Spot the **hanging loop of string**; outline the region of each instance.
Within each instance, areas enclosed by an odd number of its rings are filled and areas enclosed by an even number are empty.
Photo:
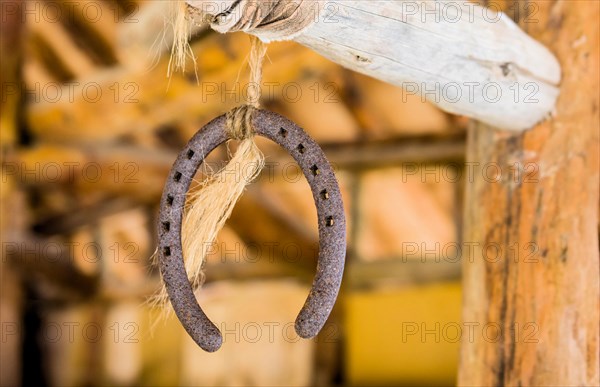
[[[247,96],[247,103],[240,106],[236,107],[227,113],[227,127],[231,138],[238,140],[243,140],[253,137],[252,121],[254,110],[259,108],[261,95],[262,67],[266,53],[266,46],[258,37],[251,36],[252,42],[249,58],[250,75],[249,80],[249,84]]]

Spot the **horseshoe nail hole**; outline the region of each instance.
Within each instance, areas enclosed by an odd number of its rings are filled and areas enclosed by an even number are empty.
[[[320,192],[321,199],[325,200],[329,199],[329,194],[327,190],[325,189]]]
[[[313,165],[310,169],[314,177],[315,176],[316,176],[320,175],[320,171],[319,168],[315,165]]]
[[[285,137],[283,138],[287,137],[288,131],[286,129],[282,128],[281,127],[279,132],[280,136]]]
[[[168,195],[167,198],[167,203],[169,206],[173,205],[174,199],[175,198],[171,195]]]
[[[302,154],[304,154],[306,150],[305,146],[303,144],[299,144],[297,147],[298,152]]]
[[[187,159],[190,160],[192,159],[195,154],[195,153],[192,149],[188,150],[187,155]]]
[[[165,247],[163,251],[165,256],[169,256],[171,255],[171,251],[170,247],[166,246],[168,247]]]
[[[334,224],[334,220],[333,216],[328,216],[326,219],[326,223],[325,223],[327,227],[332,227]]]
[[[179,182],[181,180],[182,176],[183,175],[179,172],[176,172],[173,179],[174,179],[175,182]]]
[[[167,232],[171,231],[170,230],[170,222],[163,222],[163,230]]]

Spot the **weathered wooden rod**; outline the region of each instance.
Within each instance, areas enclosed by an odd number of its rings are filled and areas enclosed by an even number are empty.
[[[257,36],[265,41],[282,40],[293,40],[350,69],[404,88],[406,93],[422,95],[445,111],[467,116],[501,129],[524,130],[543,120],[552,113],[557,98],[561,72],[559,63],[551,52],[524,32],[503,13],[465,1],[433,0],[331,0],[327,1],[251,0],[187,0],[188,4],[198,9],[209,20],[213,20],[211,27],[219,32],[244,31]]]

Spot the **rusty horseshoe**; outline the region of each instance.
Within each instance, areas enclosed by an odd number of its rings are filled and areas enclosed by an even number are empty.
[[[288,151],[301,168],[310,186],[318,213],[319,251],[316,273],[309,295],[295,322],[295,329],[299,336],[305,338],[315,337],[324,325],[334,305],[341,284],[346,252],[346,231],[345,218],[341,194],[334,172],[317,143],[296,124],[278,114],[263,110],[255,110],[252,125],[256,134],[270,139]],[[195,174],[207,155],[218,146],[229,139],[226,129],[226,115],[213,120],[196,133],[179,155],[172,168],[162,195],[158,225],[159,247],[159,266],[171,302],[177,316],[188,333],[201,348],[209,352],[217,351],[222,344],[222,336],[219,330],[208,318],[198,304],[184,266],[181,237],[182,218],[187,192]]]

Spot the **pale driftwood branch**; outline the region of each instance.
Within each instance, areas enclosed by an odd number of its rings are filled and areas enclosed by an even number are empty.
[[[525,33],[504,14],[465,1],[431,0],[331,0],[317,3],[320,7],[309,7],[316,15],[313,23],[291,39],[348,68],[404,88],[407,94],[418,94],[448,112],[467,116],[501,129],[518,130],[528,129],[552,113],[557,98],[560,79],[560,65],[552,53]],[[247,1],[188,0],[189,4],[203,12],[226,13],[228,27],[247,14]],[[289,38],[283,34],[280,39],[271,30],[246,28],[245,31],[256,35],[265,40],[280,40]],[[221,32],[226,32],[221,26],[213,24],[213,28]]]

